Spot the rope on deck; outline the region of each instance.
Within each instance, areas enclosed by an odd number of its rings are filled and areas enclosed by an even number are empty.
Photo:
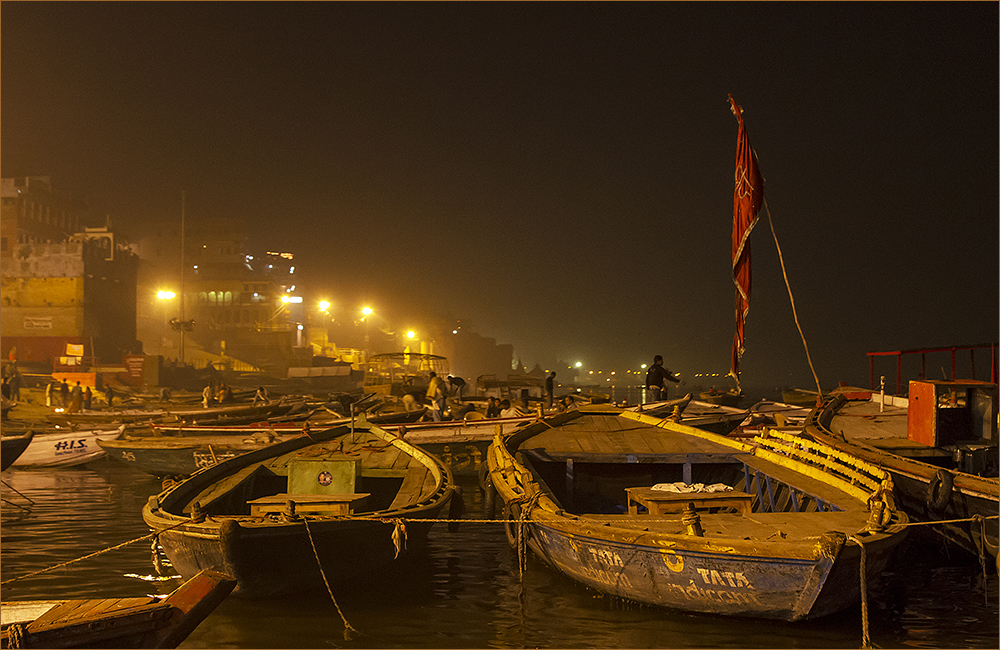
[[[157,537],[162,533],[191,522],[194,518],[189,518],[164,529],[156,531],[141,537],[106,548],[84,556],[74,559],[40,570],[0,582],[0,586],[4,585],[32,577],[85,560],[122,547],[141,541]]]

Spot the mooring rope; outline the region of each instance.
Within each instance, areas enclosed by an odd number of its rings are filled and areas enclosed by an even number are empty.
[[[866,566],[867,561],[866,552],[866,548],[861,540],[857,537],[853,535],[847,538],[858,544],[861,552],[860,563],[860,582],[862,625],[862,648],[868,649],[872,647],[869,632],[869,625],[867,595]]]
[[[320,560],[309,526],[308,519],[304,519],[305,527],[323,580],[334,606],[341,618],[345,628],[344,633],[345,640],[349,640],[348,630],[356,632],[358,631],[350,625],[339,606],[335,598]]]
[[[0,582],[0,586],[35,576],[82,561],[125,546],[141,541],[157,537],[162,533],[168,531],[192,521],[192,519],[186,519],[178,523],[169,527],[126,542],[100,550],[82,557],[71,560],[40,570]]]

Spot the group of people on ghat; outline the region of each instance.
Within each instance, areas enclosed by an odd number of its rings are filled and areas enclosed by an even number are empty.
[[[71,387],[65,378],[60,382],[51,382],[47,384],[45,390],[46,406],[63,409],[66,413],[77,413],[83,410],[93,410],[94,402],[94,392],[90,386],[82,386],[79,380]],[[103,390],[108,408],[113,408],[115,393],[111,385],[106,383]]]
[[[453,406],[450,410],[451,419],[462,419],[476,410],[475,406],[463,403],[463,393],[466,383],[462,378],[449,375],[445,378],[440,377],[432,370],[429,374],[429,382],[425,391],[411,391],[404,395],[403,402],[406,410],[411,411],[423,405],[429,406],[429,418],[434,421],[444,421],[449,411],[448,400],[453,400]],[[646,374],[644,385],[646,392],[646,401],[653,402],[667,399],[669,382],[679,383],[680,379],[664,366],[662,355],[656,355]],[[530,412],[526,402],[520,410],[510,399],[498,397],[488,397],[483,415],[487,418],[502,418],[523,416]],[[578,404],[570,394],[565,395],[557,401],[555,397],[555,380],[556,374],[553,370],[544,379],[544,401],[548,409],[556,408],[560,412],[576,409]]]

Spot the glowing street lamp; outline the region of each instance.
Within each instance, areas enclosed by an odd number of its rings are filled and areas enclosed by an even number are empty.
[[[176,296],[175,292],[168,290],[159,290],[157,293],[157,298],[160,300],[169,300],[175,298]]]
[[[414,330],[410,330],[406,332],[406,337],[411,340],[415,338],[416,334]]]
[[[318,303],[319,311],[326,313],[331,306],[331,302],[324,300]]]

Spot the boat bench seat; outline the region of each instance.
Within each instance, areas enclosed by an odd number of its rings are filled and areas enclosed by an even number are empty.
[[[280,493],[259,498],[248,502],[251,516],[260,516],[279,513],[298,514],[349,515],[355,504],[371,495],[367,493],[335,494],[296,494]]]
[[[749,493],[732,491],[722,492],[703,492],[679,493],[661,490],[655,490],[650,487],[633,487],[626,489],[629,514],[638,514],[638,505],[644,506],[650,515],[658,515],[683,512],[687,507],[689,503],[693,503],[696,510],[723,508],[734,508],[745,514],[750,514],[753,496]]]

